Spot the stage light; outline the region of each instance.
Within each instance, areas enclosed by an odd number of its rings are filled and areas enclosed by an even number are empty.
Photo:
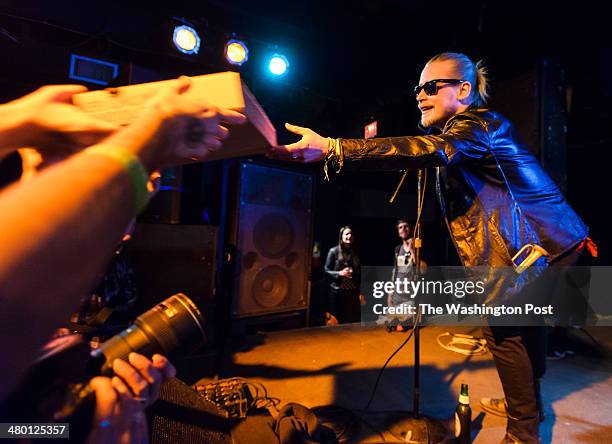
[[[194,28],[184,25],[174,27],[173,41],[178,50],[186,54],[197,54],[199,50],[200,46],[200,38]]]
[[[240,66],[248,60],[248,49],[244,42],[234,39],[227,41],[225,48],[225,54],[227,61],[231,64]]]
[[[274,54],[271,58],[269,62],[269,69],[272,74],[279,76],[285,75],[289,67],[289,63],[286,57],[280,54]]]

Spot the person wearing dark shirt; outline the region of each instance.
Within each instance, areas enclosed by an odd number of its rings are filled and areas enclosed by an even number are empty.
[[[339,236],[339,244],[331,248],[328,253],[325,265],[325,271],[327,276],[331,278],[328,313],[332,316],[332,322],[334,316],[339,323],[347,323],[358,322],[360,318],[360,303],[362,299],[360,292],[361,279],[360,262],[354,247],[354,241],[352,229],[348,226],[344,226],[340,229]]]

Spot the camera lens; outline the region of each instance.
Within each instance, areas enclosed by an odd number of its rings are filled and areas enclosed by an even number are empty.
[[[112,364],[115,359],[126,359],[130,352],[135,352],[149,357],[156,353],[168,356],[174,353],[189,351],[197,348],[206,343],[206,338],[203,327],[204,323],[203,317],[196,305],[186,296],[180,293],[170,297],[138,317],[131,326],[102,344],[99,349],[92,353],[93,365],[99,369],[101,365],[100,374],[110,374],[112,370]]]

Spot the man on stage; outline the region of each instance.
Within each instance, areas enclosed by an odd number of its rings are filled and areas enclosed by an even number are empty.
[[[271,150],[270,156],[301,162],[312,162],[325,159],[326,167],[331,166],[338,172],[348,162],[372,162],[379,170],[402,170],[434,167],[438,199],[455,247],[464,266],[512,267],[512,257],[526,244],[536,244],[549,254],[539,258],[535,266],[570,265],[576,261],[589,230],[569,205],[556,185],[529,151],[516,141],[511,123],[498,113],[485,107],[488,84],[485,69],[480,62],[475,65],[466,55],[455,53],[442,53],[431,58],[422,71],[419,84],[415,89],[417,104],[421,112],[421,125],[436,131],[435,135],[362,139],[333,139],[323,137],[309,129],[287,124],[287,129],[302,136],[299,142]],[[506,398],[508,422],[504,442],[539,442],[538,428],[542,406],[537,402],[539,389],[538,379],[544,374],[545,344],[543,327],[490,327],[484,328],[488,346],[494,357]]]

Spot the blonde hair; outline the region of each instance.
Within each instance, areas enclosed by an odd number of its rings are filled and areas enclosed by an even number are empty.
[[[483,59],[475,63],[464,54],[460,53],[447,52],[436,55],[429,60],[427,64],[437,61],[445,61],[449,60],[454,62],[457,75],[463,80],[469,81],[472,86],[472,103],[479,107],[485,105],[489,96],[489,84],[488,71],[484,64]]]

